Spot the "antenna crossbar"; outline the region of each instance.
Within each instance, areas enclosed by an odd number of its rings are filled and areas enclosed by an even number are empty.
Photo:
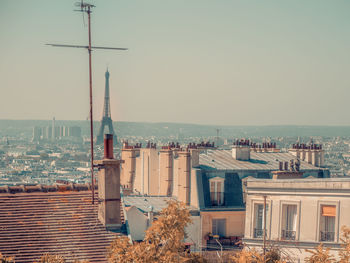
[[[61,47],[78,48],[82,48],[89,49],[89,46],[77,45],[73,45],[59,44],[55,44],[47,43],[49,44],[45,44],[47,45],[55,47]],[[101,47],[91,46],[91,49],[98,49],[115,50],[128,50],[128,48],[124,48],[110,47]]]

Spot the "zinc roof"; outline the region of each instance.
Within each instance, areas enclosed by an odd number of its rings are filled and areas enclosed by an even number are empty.
[[[141,196],[130,195],[128,196],[124,196],[123,198],[123,202],[126,207],[133,206],[137,207],[140,210],[144,213],[152,211],[156,213],[159,213],[160,211],[168,206],[167,202],[171,200],[177,200],[177,199],[173,197],[163,196],[145,196],[141,195]],[[198,210],[197,208],[193,207],[188,207],[192,210]]]
[[[279,170],[279,161],[288,162],[292,159],[296,159],[296,157],[290,153],[284,152],[275,153],[273,152],[250,152],[250,160],[246,161],[237,160],[232,157],[232,150],[207,150],[206,153],[201,153],[199,159],[199,163],[201,168],[205,169],[226,170]],[[304,171],[307,170],[318,170],[319,168],[312,165],[304,161],[300,161],[300,170]]]

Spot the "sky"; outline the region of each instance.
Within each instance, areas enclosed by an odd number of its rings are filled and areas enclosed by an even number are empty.
[[[93,93],[94,119],[100,120],[102,116],[104,89],[104,74],[108,66],[110,75],[111,112],[113,121],[170,122],[222,125],[350,125],[349,110],[350,86],[350,1],[296,0],[285,1],[221,0],[90,0],[95,6],[92,16],[92,43],[97,46],[127,47],[129,51],[109,51],[97,50],[93,52]],[[0,119],[34,119],[85,120],[89,114],[88,55],[85,49],[55,48],[44,44],[49,43],[87,45],[87,18],[75,11],[74,0],[0,0]]]

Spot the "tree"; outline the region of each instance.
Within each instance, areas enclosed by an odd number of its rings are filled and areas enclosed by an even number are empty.
[[[201,256],[185,251],[185,247],[183,243],[185,236],[185,227],[191,222],[189,210],[185,206],[184,204],[176,201],[168,201],[168,207],[162,210],[158,218],[146,232],[144,241],[139,243],[131,244],[128,239],[124,237],[114,240],[109,249],[108,258],[109,262],[113,263],[116,262],[125,263],[132,262],[137,263],[146,262],[144,263],[153,262],[206,262]]]
[[[339,252],[339,263],[349,263],[350,261],[350,228],[345,226],[342,226],[342,236],[340,240],[341,240],[342,244],[342,248]]]
[[[7,257],[3,256],[0,252],[0,263],[13,263],[15,262],[13,258],[11,257]]]
[[[322,242],[316,249],[315,251],[311,250],[305,250],[313,255],[310,256],[310,257],[305,258],[305,262],[310,263],[331,263],[336,262],[333,256],[331,255],[330,254],[330,248],[324,248]]]

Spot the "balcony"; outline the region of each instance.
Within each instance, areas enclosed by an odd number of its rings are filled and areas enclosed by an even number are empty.
[[[255,228],[254,229],[254,238],[263,238],[263,234],[264,230],[263,229]]]
[[[323,241],[334,242],[335,232],[324,231],[320,231],[320,241]]]
[[[236,248],[241,248],[242,244],[242,237],[238,236],[222,237],[218,237],[216,238],[212,236],[209,237],[205,239],[207,239],[206,244],[206,250],[219,250],[222,248],[221,247],[225,250],[230,250]]]
[[[224,192],[210,192],[211,207],[212,206],[223,206],[224,204]]]
[[[282,239],[287,240],[295,240],[296,238],[296,231],[292,230],[282,230]]]

